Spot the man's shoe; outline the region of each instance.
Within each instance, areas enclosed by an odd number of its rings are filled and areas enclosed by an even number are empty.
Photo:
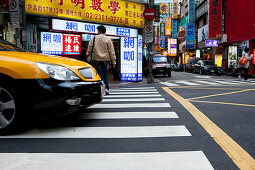
[[[109,95],[110,94],[109,89],[106,89],[106,95]]]

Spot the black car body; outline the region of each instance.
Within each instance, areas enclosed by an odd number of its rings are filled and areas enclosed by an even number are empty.
[[[218,75],[221,75],[219,68],[216,66],[212,60],[199,60],[194,66],[194,73],[205,74],[209,74],[214,73]]]

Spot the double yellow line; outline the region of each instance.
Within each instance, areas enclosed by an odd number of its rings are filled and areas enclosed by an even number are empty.
[[[209,134],[218,144],[228,155],[233,161],[240,169],[249,170],[255,169],[255,160],[238,144],[229,136],[215,124],[199,110],[187,99],[185,99],[180,96],[171,90],[167,87],[163,87],[163,89],[180,103],[182,104],[184,108],[186,108],[189,112],[198,122]],[[242,91],[238,91],[236,92],[231,92],[227,94],[229,94],[238,93]],[[251,89],[246,89],[248,90],[241,90],[243,91],[247,91]],[[214,96],[216,95],[210,95],[210,97]]]

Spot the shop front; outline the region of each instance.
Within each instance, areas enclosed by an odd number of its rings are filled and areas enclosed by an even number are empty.
[[[44,1],[30,0],[26,0],[26,4],[27,34],[27,50],[40,53],[47,55],[57,55],[75,58],[82,58],[88,46],[88,42],[97,34],[97,26],[102,25],[106,26],[106,35],[112,39],[114,46],[117,59],[117,64],[119,75],[118,79],[125,81],[142,81],[142,36],[138,35],[139,29],[144,28],[144,19],[143,17],[144,5],[131,2],[121,1],[112,1],[102,0],[96,1],[92,0],[88,1],[83,0],[79,1],[63,0],[54,1],[48,0]]]

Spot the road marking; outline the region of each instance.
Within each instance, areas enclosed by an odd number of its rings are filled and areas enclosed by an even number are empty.
[[[46,128],[31,130],[22,134],[13,135],[7,136],[0,136],[0,138],[136,138],[159,137],[166,137],[187,136],[191,136],[190,132],[188,130],[185,126],[179,125],[177,126],[147,126],[125,127],[68,127],[50,128],[44,129]]]
[[[208,81],[202,81],[196,80],[195,82],[206,84],[213,85],[219,85],[219,83],[212,82]]]
[[[161,84],[169,86],[180,86],[180,85],[168,82],[160,82]]]
[[[207,98],[212,97],[225,95],[239,93],[249,91],[251,91],[251,89],[245,89],[245,90],[230,92],[226,93],[214,94],[215,95],[202,96],[193,98],[189,98],[189,100],[199,99],[203,98]]]
[[[104,109],[109,108],[138,108],[153,107],[171,107],[169,103],[138,103],[134,104],[98,104],[88,107],[91,108],[95,109],[102,108]]]
[[[220,81],[213,81],[221,84],[233,85],[236,84],[240,84],[236,82],[235,83],[233,82],[228,82],[224,80]]]
[[[130,88],[116,88],[119,90],[125,89],[125,90],[129,89],[133,90],[137,90],[150,89],[155,89],[155,87],[139,87],[141,88],[137,87],[134,87]],[[116,89],[112,89],[110,90],[114,90]]]
[[[161,94],[147,94],[143,95],[107,95],[103,97],[105,98],[133,98],[148,97],[161,97]]]
[[[198,78],[203,78],[208,79],[212,77],[213,76],[195,76]]]
[[[103,102],[121,102],[136,101],[165,101],[165,99],[163,98],[134,98],[130,99],[131,98],[127,99],[103,99]]]
[[[116,94],[121,95],[124,94],[122,95],[129,94],[156,94],[160,92],[156,91],[151,91],[147,92],[141,91],[143,92],[110,92],[110,94],[112,94],[116,95]]]
[[[255,105],[242,104],[234,103],[219,102],[207,101],[202,101],[194,100],[190,100],[188,101],[195,102],[205,103],[220,104],[231,105],[244,106],[251,107],[255,107]]]
[[[84,113],[80,114],[79,118],[82,119],[138,119],[142,118],[144,119],[153,118],[157,119],[158,118],[179,118],[177,114],[174,112],[96,112],[92,113]]]
[[[175,81],[175,83],[179,83],[189,85],[200,85],[200,84],[187,81]]]
[[[200,169],[213,170],[212,166],[202,151],[185,151],[181,152],[158,152],[136,153],[0,153],[1,160],[0,161],[0,169],[31,169],[41,170],[50,169],[55,170],[72,169],[107,170],[171,170],[169,169],[180,170],[187,169],[191,170]],[[7,163],[12,162],[14,163]]]
[[[239,145],[230,137],[222,130],[207,117],[191,103],[187,100],[183,98],[168,88],[167,87],[163,87],[164,90],[168,93],[186,108],[190,113],[199,123],[210,135],[219,145],[228,155],[239,168],[247,170],[251,169],[255,169],[255,160]]]
[[[157,91],[157,89],[113,89],[109,91],[112,92],[127,92],[134,91],[138,92],[149,91]]]

